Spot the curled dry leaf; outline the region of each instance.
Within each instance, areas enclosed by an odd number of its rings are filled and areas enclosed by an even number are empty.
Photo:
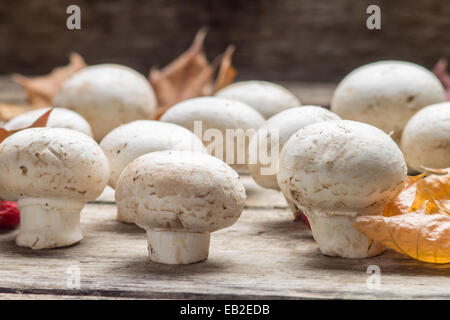
[[[433,73],[437,76],[443,85],[446,91],[447,100],[450,100],[450,76],[447,70],[447,60],[441,58],[436,64],[433,69]]]
[[[72,53],[70,56],[70,63],[65,66],[55,68],[52,72],[47,75],[30,78],[17,74],[13,74],[13,80],[17,83],[23,86],[27,94],[27,100],[30,106],[29,108],[36,108],[47,107],[52,104],[53,98],[56,94],[65,80],[75,73],[86,66],[84,59],[78,53]]]
[[[206,33],[206,29],[201,29],[197,34],[190,48],[185,52],[160,71],[154,68],[150,71],[149,80],[155,92],[157,98],[158,104],[156,119],[159,119],[165,111],[175,104],[183,100],[200,96],[210,95],[232,82],[235,78],[236,72],[231,63],[232,55],[235,47],[229,46],[224,54],[214,59],[212,63],[209,63],[206,57],[203,46]],[[214,76],[220,65],[220,67],[217,78],[214,82]]]
[[[47,123],[49,117],[53,109],[53,107],[46,112],[38,119],[29,126],[25,128],[10,131],[3,128],[0,128],[0,143],[4,140],[9,136],[21,130],[27,129],[30,128],[45,127]]]
[[[400,253],[405,254],[421,261],[435,263],[450,263],[450,169],[436,170],[429,169],[424,173],[415,177],[407,177],[403,190],[396,199],[386,206],[382,216],[363,216],[356,219],[353,226],[368,237]]]
[[[375,216],[366,216],[358,217],[354,223],[354,227],[366,235],[368,238],[373,239],[390,248],[400,253],[404,254],[421,261],[435,263],[450,263],[450,216],[446,214],[427,214],[425,206],[416,212],[391,217]]]

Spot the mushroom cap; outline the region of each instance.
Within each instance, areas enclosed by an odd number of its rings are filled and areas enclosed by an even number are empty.
[[[280,155],[280,167],[277,177],[279,185],[285,196],[292,201],[308,215],[313,215],[329,217],[334,216],[353,216],[369,214],[381,214],[382,208],[389,202],[401,191],[406,174],[406,165],[402,153],[396,143],[384,132],[372,126],[362,123],[345,120],[319,122],[305,127],[297,131],[285,144]]]
[[[65,128],[75,130],[86,134],[91,137],[93,136],[91,127],[87,121],[79,114],[71,110],[63,108],[54,108],[49,116],[46,127],[61,128]],[[13,130],[22,129],[30,126],[51,108],[43,108],[26,112],[15,117],[9,121],[3,127],[8,130]]]
[[[258,134],[262,134],[263,131],[267,132],[267,150],[272,150],[271,139],[271,134],[272,130],[277,130],[279,137],[278,141],[279,145],[278,150],[280,151],[289,138],[298,130],[306,126],[314,123],[323,121],[340,120],[339,116],[320,106],[302,106],[288,109],[281,112],[268,119],[258,130]],[[261,187],[279,190],[276,174],[262,174],[261,169],[270,167],[270,164],[262,164],[258,156],[257,163],[248,163],[248,168],[253,178]],[[259,136],[255,134],[251,140],[248,150],[253,150],[252,144],[262,144],[259,140]],[[276,159],[278,163],[278,156]]]
[[[246,196],[244,187],[235,171],[224,162],[207,154],[187,151],[159,151],[144,155],[136,159],[125,168],[118,181],[116,192],[116,202],[119,210],[133,212],[135,215],[134,222],[144,229],[160,229],[172,231],[203,232],[212,232],[232,225],[239,217],[244,207]]]
[[[101,64],[87,67],[79,71],[65,81],[54,99],[54,105],[57,107],[64,107],[75,111],[82,115],[91,125],[94,135],[95,140],[100,141],[106,134],[119,125],[140,119],[152,119],[155,113],[156,107],[156,99],[153,90],[148,81],[144,76],[132,69],[124,66],[112,64]]]
[[[331,110],[343,118],[367,123],[377,127],[387,133],[394,132],[393,140],[398,141],[404,127],[413,114],[425,106],[446,100],[444,88],[436,76],[431,72],[423,67],[416,64],[402,61],[380,61],[359,67],[346,76],[339,84],[334,93],[331,103]]]
[[[404,154],[408,166],[414,170],[421,171],[421,166],[432,168],[446,168],[450,167],[450,102],[445,102],[426,107],[417,112],[408,122],[403,132],[401,142],[401,148]]]
[[[242,129],[245,131],[249,129],[254,129],[254,133],[265,121],[264,117],[253,108],[243,103],[238,101],[214,97],[201,97],[183,101],[170,108],[161,118],[162,121],[174,123],[186,128],[195,133],[194,126],[194,121],[201,121],[203,132],[201,133],[204,144],[207,146],[214,142],[204,140],[203,133],[209,129],[215,129],[220,131],[223,137],[223,154],[215,155],[225,161],[227,148],[226,139],[226,129]],[[234,145],[234,163],[230,164],[233,168],[240,168],[247,166],[244,164],[237,164],[238,155],[242,154],[245,158],[247,141],[251,140],[249,138],[239,140]]]
[[[100,145],[109,161],[110,173],[109,185],[114,188],[119,177],[124,168],[133,160],[144,154],[151,152],[167,150],[188,150],[196,152],[207,152],[199,138],[191,132],[185,128],[174,124],[151,120],[139,120],[121,126],[113,130],[103,138]]]
[[[266,119],[286,109],[301,105],[300,101],[294,94],[284,87],[274,83],[263,81],[243,81],[231,84],[220,90],[215,95],[218,97],[236,100],[246,103],[261,113]]]
[[[54,198],[90,201],[96,199],[101,193],[106,185],[109,175],[108,160],[99,146],[92,138],[80,132],[63,128],[54,128],[43,127],[22,130],[6,138],[0,145],[0,199],[15,200],[23,198]]]

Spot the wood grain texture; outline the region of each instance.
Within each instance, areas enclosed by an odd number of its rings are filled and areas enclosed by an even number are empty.
[[[135,226],[115,221],[116,206],[107,202],[96,202],[87,205],[82,213],[82,227],[85,238],[78,244],[62,249],[35,251],[15,246],[14,240],[17,230],[0,234],[0,296],[10,299],[23,298],[37,299],[58,297],[70,299],[75,298],[145,298],[216,299],[220,298],[261,299],[357,298],[362,299],[421,299],[450,298],[450,265],[433,265],[418,262],[389,250],[377,258],[352,260],[322,256],[312,238],[310,232],[303,223],[293,221],[280,193],[268,190],[263,191],[248,177],[243,177],[248,193],[247,206],[238,222],[231,227],[212,234],[209,260],[202,263],[180,266],[171,266],[153,263],[148,260],[145,233]],[[381,270],[381,289],[368,289],[366,282],[369,276],[366,269],[370,265],[378,265]],[[67,289],[67,267],[79,266],[81,271],[81,289]]]
[[[223,51],[229,43],[234,43],[237,48],[234,60],[241,79],[289,80],[300,81],[336,81],[356,67],[371,61],[387,59],[405,59],[431,67],[441,56],[450,58],[450,2],[439,0],[416,1],[400,0],[359,1],[345,0],[338,1],[294,0],[275,1],[271,0],[234,0],[230,1],[204,0],[185,1],[181,0],[119,0],[115,1],[101,0],[94,1],[80,0],[76,2],[81,7],[81,30],[71,31],[66,28],[66,7],[74,2],[66,0],[16,0],[1,4],[0,13],[0,73],[19,72],[27,74],[42,74],[47,72],[55,65],[65,64],[70,51],[79,51],[90,64],[113,62],[124,64],[146,73],[154,66],[161,67],[187,48],[200,27],[207,26],[210,31],[206,41],[207,54],[211,59]],[[371,31],[366,28],[366,10],[369,4],[377,4],[381,7],[382,30]]]

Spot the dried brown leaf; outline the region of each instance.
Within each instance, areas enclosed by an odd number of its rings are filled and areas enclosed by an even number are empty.
[[[13,134],[19,131],[30,128],[45,127],[47,124],[48,119],[53,109],[52,107],[28,127],[9,131],[3,128],[0,128],[0,143],[8,137]]]
[[[27,100],[30,105],[34,107],[47,107],[51,105],[54,97],[60,88],[63,82],[73,74],[86,66],[83,58],[78,53],[72,53],[70,56],[70,63],[65,66],[55,68],[52,72],[47,75],[30,78],[17,74],[13,74],[13,80],[17,83],[23,86],[27,94]]]
[[[220,88],[232,82],[236,74],[235,70],[231,64],[231,59],[234,48],[229,47],[224,54],[214,59],[212,63],[207,60],[203,46],[206,33],[206,29],[201,29],[197,34],[190,48],[168,65],[161,70],[158,70],[154,68],[150,71],[149,80],[155,92],[157,98],[158,104],[156,119],[160,118],[162,114],[175,104],[184,100],[200,96],[210,95]],[[220,65],[220,69],[218,73],[217,80],[214,81],[214,76]]]

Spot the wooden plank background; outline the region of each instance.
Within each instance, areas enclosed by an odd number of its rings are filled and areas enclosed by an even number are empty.
[[[241,79],[253,79],[307,81],[336,81],[357,66],[380,59],[404,59],[419,63],[431,68],[440,56],[450,58],[450,1],[436,0],[419,1],[401,0],[355,1],[351,0],[329,1],[305,0],[232,0],[228,1],[210,0],[132,0],[93,0],[49,0],[16,0],[2,3],[0,10],[0,73],[20,72],[27,74],[44,74],[56,65],[66,64],[68,53],[76,50],[86,57],[88,63],[117,62],[147,73],[151,66],[163,66],[188,46],[197,30],[203,26],[209,27],[210,32],[206,40],[207,53],[211,58],[222,52],[230,42],[237,46],[235,61]],[[81,7],[82,30],[69,32],[66,27],[66,7],[75,3]],[[370,31],[366,28],[366,9],[370,3],[381,6],[382,30]]]

